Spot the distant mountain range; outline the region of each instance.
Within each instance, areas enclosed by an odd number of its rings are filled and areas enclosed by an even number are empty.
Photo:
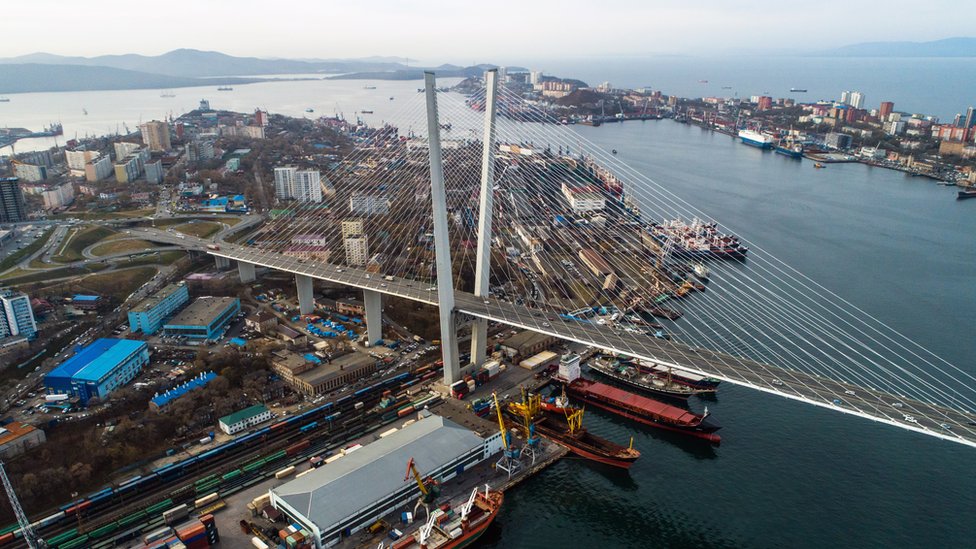
[[[958,37],[926,42],[872,42],[849,45],[829,50],[812,52],[808,55],[848,57],[976,57],[976,38],[970,37]]]
[[[179,49],[157,56],[131,54],[90,57],[73,57],[44,53],[38,53],[0,59],[0,93],[161,88],[171,88],[257,82],[263,80],[256,75],[306,74],[335,75],[347,79],[411,80],[422,79],[424,68],[406,66],[407,59],[396,57],[371,57],[359,59],[268,59],[232,56],[218,52]],[[466,77],[478,74],[494,65],[480,65],[469,67],[443,65],[433,68],[441,77]]]

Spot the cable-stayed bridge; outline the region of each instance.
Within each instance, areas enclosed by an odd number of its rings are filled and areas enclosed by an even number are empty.
[[[446,384],[458,379],[467,366],[460,363],[456,331],[470,324],[472,335],[471,361],[475,366],[485,360],[487,322],[496,321],[696,373],[976,447],[976,380],[971,373],[949,364],[785,264],[753,242],[739,241],[733,233],[656,182],[635,171],[495,82],[494,72],[487,73],[484,89],[462,100],[456,93],[438,93],[429,74],[424,93],[406,102],[396,127],[343,127],[350,140],[336,144],[340,154],[324,179],[290,168],[276,174],[277,194],[294,197],[286,213],[262,226],[244,245],[221,243],[206,250],[224,265],[236,260],[243,281],[254,280],[257,266],[296,274],[301,312],[312,312],[312,280],[324,280],[363,289],[369,340],[379,339],[382,297],[389,295],[438,306]],[[660,321],[672,337],[664,340],[648,314],[685,314],[679,321]],[[691,277],[690,268],[713,272],[707,291]],[[183,239],[176,243],[203,248],[206,242]],[[159,231],[152,239],[176,240]]]

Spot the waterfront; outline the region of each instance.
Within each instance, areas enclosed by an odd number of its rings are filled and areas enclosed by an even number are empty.
[[[727,385],[709,408],[723,427],[724,446],[715,450],[588,411],[588,424],[594,431],[617,441],[632,435],[645,457],[626,475],[569,459],[512,492],[494,535],[496,547],[556,546],[607,547],[684,546],[817,547],[829,544],[845,546],[960,546],[974,534],[976,482],[968,469],[973,450]],[[619,158],[821,283],[953,362],[967,368],[976,348],[968,332],[976,302],[971,290],[976,277],[972,255],[973,204],[952,201],[953,192],[926,180],[861,165],[843,165],[815,171],[810,162],[792,160],[741,145],[730,137],[666,120],[574,128],[606,149],[618,149]],[[214,107],[247,111],[260,104],[275,113],[302,116],[309,105],[316,108],[315,116],[331,113],[333,103],[373,106],[358,98],[363,82],[274,83],[240,87],[233,92],[208,94]],[[125,105],[139,105],[140,97],[157,97],[155,92],[104,92],[108,102],[114,94],[141,93]],[[416,93],[416,82],[378,83],[378,87],[396,84],[404,94]],[[374,91],[378,104],[391,104],[386,89]],[[375,123],[388,115],[377,105]],[[106,103],[105,121],[114,116]],[[350,99],[341,99],[340,83]]]
[[[722,385],[716,401],[691,400],[699,412],[705,403],[722,427],[723,446],[712,449],[591,411],[586,422],[592,430],[610,439],[624,440],[632,434],[643,456],[626,475],[567,459],[513,492],[499,518],[500,529],[491,547],[824,547],[945,547],[966,545],[976,532],[976,481],[971,474],[972,450],[940,443],[910,433],[726,384]],[[811,162],[794,160],[742,145],[728,136],[665,120],[575,128],[580,134],[606,148],[617,148],[619,158],[823,285],[972,374],[976,347],[969,331],[976,305],[976,268],[970,236],[976,232],[976,216],[969,204],[952,199],[953,191],[926,180],[855,163],[815,171]]]

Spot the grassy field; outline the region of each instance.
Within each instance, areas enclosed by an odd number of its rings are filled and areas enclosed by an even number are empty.
[[[178,251],[166,251],[158,254],[141,256],[130,260],[116,263],[117,268],[123,268],[144,265],[170,265],[184,256],[186,252]]]
[[[0,262],[0,272],[4,271],[13,267],[19,263],[24,258],[34,253],[44,246],[50,237],[54,229],[48,229],[47,231],[25,248],[12,254]]]
[[[82,252],[87,247],[96,243],[103,239],[115,234],[112,230],[104,227],[96,226],[91,226],[74,233],[67,245],[56,255],[52,257],[53,260],[63,263],[68,263],[85,259]]]
[[[52,219],[68,219],[72,218],[86,220],[104,220],[121,219],[139,217],[144,217],[154,213],[156,209],[143,209],[139,210],[112,212],[66,212],[51,216]]]
[[[16,285],[70,277],[81,276],[99,271],[107,268],[107,265],[101,264],[94,264],[84,267],[66,267],[33,272],[20,270],[13,271],[2,277],[5,285]]]
[[[118,253],[143,251],[147,249],[151,249],[156,247],[153,243],[142,240],[112,240],[98,245],[92,249],[92,254],[99,256],[105,256]]]
[[[152,278],[157,272],[156,268],[147,266],[121,271],[114,271],[109,273],[87,276],[79,282],[79,286],[84,291],[102,295],[111,295],[119,300],[123,300],[130,295],[133,291]]]
[[[186,223],[174,226],[173,229],[178,232],[185,234],[189,236],[194,236],[200,238],[207,238],[215,234],[220,231],[221,227],[219,224],[211,222],[197,222],[195,223]]]

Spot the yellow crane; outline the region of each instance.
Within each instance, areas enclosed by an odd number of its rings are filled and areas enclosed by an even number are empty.
[[[435,500],[439,495],[440,490],[437,481],[430,476],[423,478],[416,466],[413,457],[408,462],[404,481],[408,480],[412,475],[422,494],[420,499],[422,503],[427,504]]]
[[[496,467],[505,471],[509,474],[509,478],[520,469],[521,465],[519,460],[520,450],[512,445],[510,439],[511,435],[505,424],[501,405],[499,401],[496,393],[492,393],[494,403],[499,424],[503,447],[503,452],[502,456],[496,464]]]

